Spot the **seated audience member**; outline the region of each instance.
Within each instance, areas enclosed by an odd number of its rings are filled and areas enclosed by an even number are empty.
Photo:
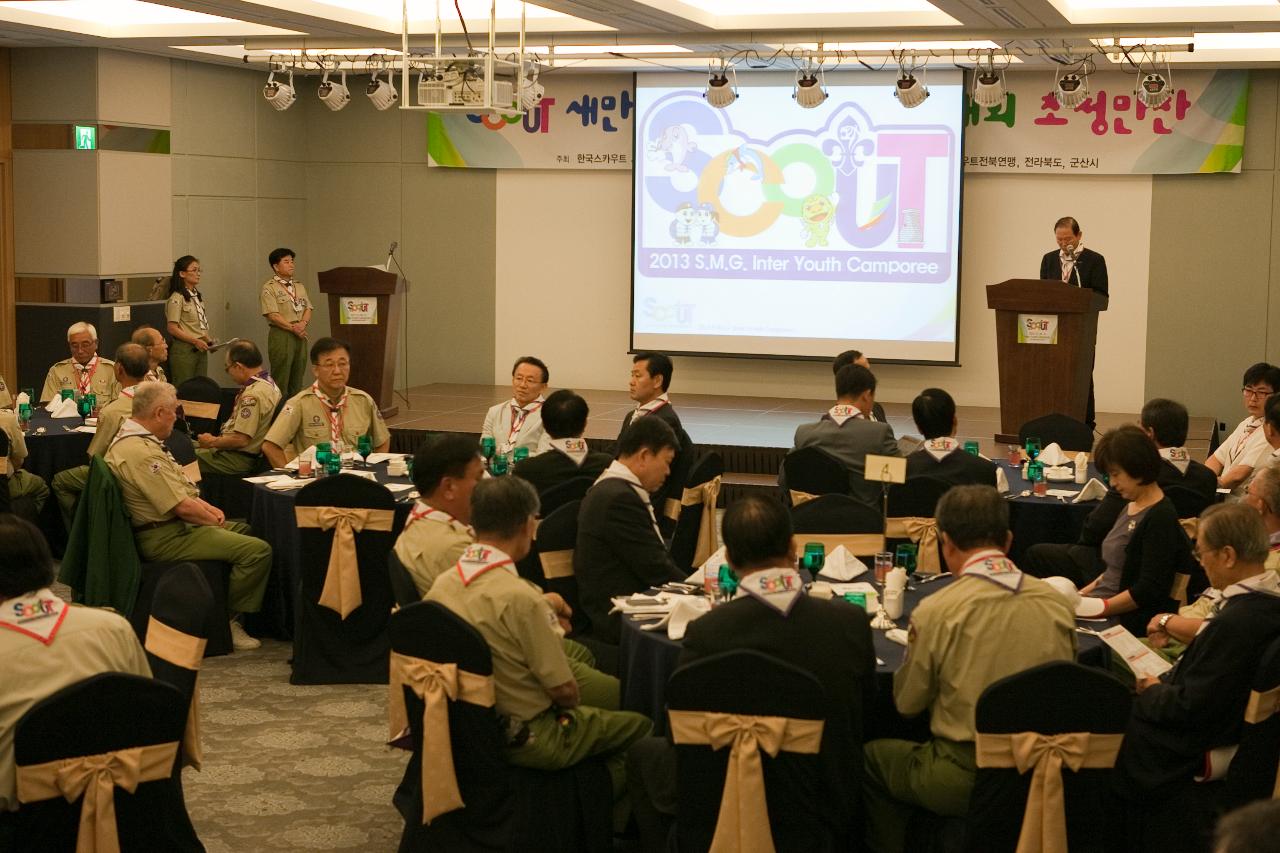
[[[240,340],[227,347],[225,358],[225,372],[240,386],[230,416],[217,436],[208,433],[198,434],[196,456],[202,473],[218,473],[238,476],[248,474],[257,469],[262,459],[261,447],[272,422],[282,392],[264,368],[262,354],[252,341]]]
[[[544,362],[534,356],[522,356],[513,364],[512,375],[513,398],[490,408],[486,414],[480,438],[494,438],[496,454],[509,454],[519,447],[525,447],[531,456],[546,450],[543,425],[545,393],[549,379],[549,371]]]
[[[832,364],[833,375],[837,375],[842,368],[849,364],[857,364],[871,371],[871,364],[868,358],[859,350],[848,350],[841,353],[834,358]],[[879,402],[873,403],[869,419],[883,423],[888,423],[884,411]]]
[[[1280,570],[1280,467],[1272,466],[1258,472],[1252,479],[1243,502],[1259,512],[1268,535],[1270,552],[1266,562],[1268,568]]]
[[[1243,494],[1242,486],[1255,467],[1270,451],[1262,427],[1264,420],[1264,406],[1267,398],[1280,389],[1280,369],[1262,361],[1245,370],[1243,378],[1243,401],[1247,414],[1228,438],[1206,459],[1205,464],[1218,478],[1219,487],[1232,489],[1232,498],[1239,499]]]
[[[1268,553],[1266,534],[1258,512],[1241,505],[1220,505],[1208,508],[1200,519],[1196,552],[1212,586],[1223,591],[1216,613],[1192,640],[1176,666],[1161,677],[1138,680],[1138,692],[1116,764],[1116,790],[1143,819],[1142,849],[1157,850],[1203,849],[1204,840],[1187,841],[1188,821],[1169,818],[1174,815],[1198,815],[1209,793],[1192,781],[1204,769],[1206,752],[1239,742],[1244,713],[1261,658],[1280,634],[1280,577],[1263,566]]]
[[[311,386],[289,399],[268,431],[262,445],[262,451],[273,468],[284,467],[288,461],[284,449],[291,445],[295,456],[320,443],[339,445],[347,452],[356,450],[359,437],[369,434],[374,452],[384,452],[389,448],[390,435],[374,400],[367,392],[346,385],[350,375],[350,347],[344,342],[331,337],[318,339],[311,349],[310,357],[315,380]]]
[[[54,563],[42,533],[30,523],[8,514],[0,516],[0,680],[5,686],[0,692],[0,815],[17,809],[13,737],[16,723],[34,704],[63,688],[99,673],[118,672],[151,677],[149,665],[133,629],[125,619],[109,610],[70,605],[57,597],[50,588],[54,581]]]
[[[888,424],[869,420],[865,415],[873,408],[876,380],[870,370],[852,363],[842,368],[835,378],[837,400],[835,405],[816,422],[799,426],[795,432],[793,448],[818,447],[840,460],[848,471],[851,496],[869,506],[879,509],[882,496],[881,485],[864,480],[865,458],[868,453],[890,456],[900,456],[892,429]],[[780,477],[780,482],[785,489],[785,478]]]
[[[49,368],[40,397],[42,403],[59,396],[63,390],[73,390],[77,396],[89,393],[96,394],[98,404],[104,405],[118,396],[119,390],[113,370],[113,361],[97,356],[98,338],[96,328],[88,323],[78,322],[69,327],[67,337],[71,358],[57,362]]]
[[[10,389],[2,376],[0,376],[0,409],[9,409],[14,408],[14,399]],[[30,401],[34,408],[36,401]]]
[[[679,437],[682,431],[681,421],[669,398],[669,392],[673,371],[673,365],[669,357],[664,354],[655,352],[644,352],[635,354],[629,382],[629,396],[636,404],[635,408],[624,417],[619,439],[635,419],[651,414],[666,422]]]
[[[1263,405],[1263,419],[1260,431],[1263,435],[1267,444],[1266,451],[1261,455],[1249,476],[1244,481],[1240,489],[1242,500],[1247,491],[1252,479],[1262,470],[1280,463],[1280,392],[1267,397]]]
[[[223,511],[199,498],[199,488],[190,481],[162,443],[172,431],[176,419],[177,399],[175,389],[167,383],[149,382],[137,386],[132,405],[132,417],[123,423],[104,458],[118,482],[125,506],[131,518],[139,555],[146,562],[169,562],[215,560],[231,563],[228,597],[233,644],[237,651],[259,647],[260,642],[245,633],[238,620],[239,614],[259,611],[272,563],[272,546],[251,534],[248,524],[226,521]]]
[[[589,634],[602,642],[618,645],[620,637],[619,616],[610,614],[612,597],[629,595],[672,580],[683,580],[686,575],[675,566],[661,537],[649,495],[666,479],[678,444],[672,429],[658,417],[641,417],[624,432],[618,444],[618,455],[587,493],[581,504],[573,562],[581,605],[591,623]]]
[[[562,639],[562,622],[536,586],[518,577],[514,563],[530,553],[539,502],[532,486],[520,478],[506,477],[479,482],[472,495],[471,514],[477,540],[464,551],[455,568],[438,576],[425,599],[445,606],[481,633],[492,654],[497,713],[507,721],[506,760],[517,766],[555,771],[595,756],[607,756],[616,799],[624,796],[626,748],[652,731],[649,720],[642,715],[618,710],[620,692],[617,679],[580,667],[577,676]]]
[[[1080,609],[1080,615],[1118,617],[1134,632],[1141,633],[1152,617],[1168,609],[1175,574],[1191,570],[1191,546],[1172,503],[1164,494],[1158,482],[1161,460],[1153,441],[1139,427],[1128,425],[1106,432],[1094,447],[1094,458],[1097,468],[1108,475],[1111,485],[1126,502],[1100,546],[1102,573],[1080,590],[1082,596],[1100,600],[1099,606]]]
[[[936,513],[946,567],[958,579],[919,603],[911,614],[906,660],[894,675],[894,699],[899,713],[910,716],[929,711],[932,740],[921,743],[883,738],[865,745],[865,783],[868,847],[876,853],[902,853],[906,824],[915,808],[958,818],[966,814],[975,771],[975,707],[979,696],[992,682],[1043,663],[1075,659],[1075,619],[1065,599],[1046,582],[1026,576],[1004,555],[1011,543],[1006,502],[993,487],[971,485],[954,487],[939,502]]]
[[[484,464],[473,437],[457,433],[430,437],[415,453],[413,459],[413,479],[420,496],[394,546],[395,554],[412,577],[420,596],[427,593],[438,576],[455,566],[466,547],[474,541],[471,521],[471,495],[484,474]]]
[[[147,374],[149,364],[145,347],[134,342],[119,346],[115,352],[114,371],[120,393],[118,397],[100,409],[96,430],[87,451],[89,457],[105,455],[120,426],[132,415],[132,403],[136,388]],[[67,530],[71,529],[77,503],[86,486],[89,474],[88,464],[65,469],[55,474],[51,484],[52,491],[59,505]]]
[[[31,472],[22,470],[22,466],[28,454],[24,433],[19,427],[17,415],[12,410],[0,410],[0,431],[4,432],[8,440],[9,452],[7,459],[0,457],[0,470],[8,469],[8,492],[10,501],[25,498],[32,500],[37,515],[42,509],[49,493],[49,488],[42,478]]]
[[[541,409],[542,421],[548,440],[548,451],[520,462],[512,472],[529,481],[541,495],[552,487],[579,477],[598,478],[613,460],[607,453],[590,450],[584,437],[589,410],[586,400],[570,390],[559,390],[548,396]]]
[[[1255,802],[1232,811],[1219,820],[1215,834],[1214,853],[1280,853],[1280,799]]]
[[[149,365],[145,380],[167,382],[168,379],[163,366],[168,358],[168,344],[163,335],[155,328],[148,326],[140,326],[132,333],[131,342],[143,346],[147,353]]]
[[[805,595],[798,570],[789,514],[778,501],[759,495],[748,495],[730,504],[723,519],[723,535],[728,562],[739,578],[743,594],[689,624],[679,659],[680,666],[723,652],[746,649],[762,652],[811,673],[822,685],[828,698],[823,745],[823,790],[827,792],[832,836],[843,839],[855,837],[861,825],[862,725],[874,690],[876,661],[866,612],[839,599],[825,600]],[[674,747],[666,738],[647,738],[631,749],[628,786],[646,850],[665,850],[665,840],[677,810]]]
[[[977,484],[995,486],[997,482],[997,466],[991,461],[966,452],[955,436],[957,427],[956,408],[953,398],[944,390],[931,387],[921,392],[912,403],[913,419],[925,442],[921,448],[907,456],[907,478],[927,476],[955,485]]]

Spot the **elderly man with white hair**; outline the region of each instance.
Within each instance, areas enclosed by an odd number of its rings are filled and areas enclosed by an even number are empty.
[[[89,393],[95,394],[98,404],[105,404],[115,399],[120,393],[120,388],[114,374],[114,361],[98,356],[98,335],[94,325],[79,321],[68,328],[67,337],[71,358],[56,362],[48,371],[40,397],[41,403],[60,396],[63,390],[73,390],[77,396]]]

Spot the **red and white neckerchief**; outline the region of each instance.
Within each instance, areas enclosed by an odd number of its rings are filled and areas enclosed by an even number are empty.
[[[148,370],[144,378],[144,381],[160,381],[159,376],[157,370],[153,368]]]
[[[1233,459],[1241,452],[1245,444],[1253,433],[1262,425],[1263,420],[1260,416],[1246,424],[1244,431],[1233,447],[1230,456]]]
[[[928,440],[924,444],[924,448],[927,453],[940,462],[948,455],[960,448],[960,442],[953,437],[943,436]]]
[[[344,411],[347,404],[350,392],[349,388],[344,387],[342,395],[337,404],[332,404],[320,389],[317,381],[312,386],[312,391],[325,407],[329,421],[331,438],[332,442],[341,442],[344,418]]]
[[[456,567],[464,586],[468,586],[485,573],[498,568],[505,568],[515,576],[516,571],[513,559],[502,551],[490,545],[479,543],[474,543],[465,549]]]
[[[670,404],[669,396],[665,393],[646,403],[638,406],[633,410],[632,420],[654,412]]]
[[[436,509],[420,499],[415,504],[405,525],[405,529],[409,528],[414,522],[425,519],[449,526],[454,530],[474,539],[474,531],[471,527],[445,511]]]
[[[0,602],[0,628],[11,630],[39,641],[47,646],[52,643],[66,616],[68,605],[47,587],[30,593]]]
[[[1023,574],[999,549],[986,549],[974,554],[964,565],[961,576],[970,576],[981,577],[1001,585],[1016,593],[1020,591]]]
[[[516,438],[530,414],[539,410],[544,402],[544,398],[539,397],[522,408],[513,398],[509,405],[510,407],[511,421],[506,442],[500,450],[504,453],[509,452],[513,449],[516,443]]]
[[[245,392],[251,387],[254,382],[265,382],[274,387],[278,387],[272,378],[266,374],[261,373],[251,376],[248,382],[243,385],[237,395],[233,404],[233,409],[238,409],[242,398]]]
[[[206,311],[202,303],[202,296],[198,290],[189,291],[192,296],[192,301],[194,302],[198,319],[198,326],[201,331],[207,331],[209,327],[208,324]]]
[[[865,419],[865,415],[855,406],[846,404],[837,404],[828,410],[827,417],[833,421],[839,426],[843,426],[846,421],[853,419],[861,418]]]
[[[286,281],[278,275],[274,275],[273,279],[281,285],[285,290],[296,313],[306,309],[305,300],[299,300],[296,295],[295,282],[291,279]]]
[[[1083,250],[1083,241],[1080,241],[1074,248],[1068,249],[1060,249],[1061,276],[1064,283],[1068,283],[1074,270],[1080,254]]]
[[[130,386],[121,389],[121,396],[122,396],[128,399],[133,399],[135,395],[136,391],[136,386]]]
[[[550,447],[560,452],[571,459],[577,466],[581,466],[588,453],[588,446],[586,440],[582,438],[565,438],[561,439],[549,439]]]
[[[77,362],[73,362],[74,366],[81,372],[77,379],[77,387],[79,394],[83,395],[90,392],[92,378],[96,370],[100,360],[100,356],[96,355],[86,364],[82,365]]]

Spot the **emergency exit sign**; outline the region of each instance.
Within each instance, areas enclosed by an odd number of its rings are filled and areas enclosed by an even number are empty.
[[[97,148],[97,132],[95,126],[77,126],[74,126],[74,135],[75,149],[80,150],[93,150]]]

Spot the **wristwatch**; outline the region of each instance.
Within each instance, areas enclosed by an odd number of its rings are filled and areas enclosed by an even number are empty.
[[[1169,621],[1175,614],[1167,613],[1161,616],[1157,622],[1158,628],[1161,631],[1167,633],[1167,624]]]

